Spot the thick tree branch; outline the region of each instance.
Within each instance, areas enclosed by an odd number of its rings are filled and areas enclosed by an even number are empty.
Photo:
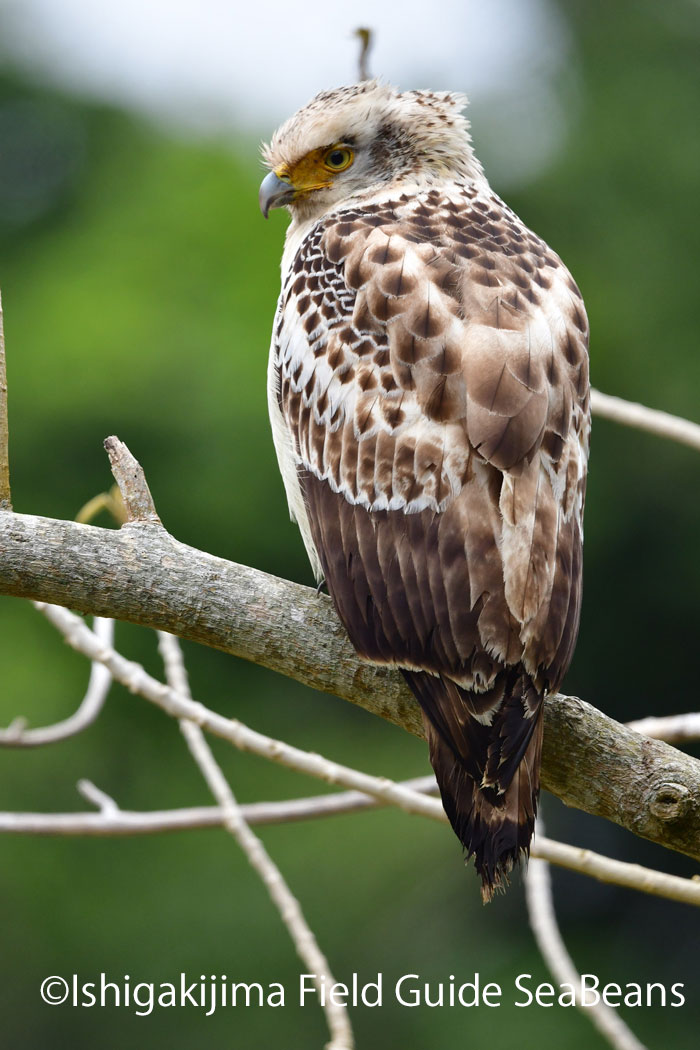
[[[130,522],[117,531],[37,517],[0,513],[0,593],[54,603],[96,615],[107,615],[163,630],[261,664],[322,691],[333,693],[389,720],[420,736],[423,730],[419,708],[397,672],[360,663],[328,599],[311,589],[212,556],[178,542],[156,523]],[[568,804],[612,820],[642,836],[700,860],[700,763],[666,744],[641,737],[576,698],[557,696],[547,700],[543,785]]]

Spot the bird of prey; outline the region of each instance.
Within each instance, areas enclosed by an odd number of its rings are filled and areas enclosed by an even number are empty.
[[[492,191],[471,145],[464,95],[426,91],[400,92],[376,79],[320,93],[277,130],[263,154],[269,170],[260,187],[261,210],[286,206],[291,216],[282,259],[282,286],[273,331],[267,382],[272,431],[289,505],[318,578],[324,579],[353,645],[365,660],[399,668],[421,706],[431,758],[448,818],[481,877],[483,898],[489,900],[530,846],[539,790],[544,697],[557,689],[572,657],[580,614],[583,512],[589,436],[588,324],[580,292],[561,259]]]

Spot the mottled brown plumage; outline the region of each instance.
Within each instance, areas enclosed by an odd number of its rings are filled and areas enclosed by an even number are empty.
[[[266,154],[272,171],[260,191],[263,208],[287,203],[292,212],[270,358],[269,401],[275,443],[291,506],[317,573],[323,575],[351,640],[363,658],[400,667],[423,709],[430,754],[449,819],[481,875],[486,900],[529,846],[538,800],[543,697],[558,687],[572,655],[580,612],[582,521],[589,431],[587,321],[579,291],[562,262],[491,190],[471,149],[460,96],[397,92],[375,81],[322,94],[279,130]],[[340,159],[343,172],[326,170]]]

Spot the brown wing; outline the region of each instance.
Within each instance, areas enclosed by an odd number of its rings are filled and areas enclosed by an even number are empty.
[[[366,659],[400,665],[423,708],[433,761],[452,823],[482,874],[488,894],[530,839],[538,788],[542,695],[558,686],[571,655],[579,617],[581,531],[588,435],[587,326],[578,290],[561,262],[496,198],[456,189],[449,197],[436,192],[341,213],[317,226],[300,248],[286,284],[276,340],[280,406],[296,453],[311,532],[331,593],[353,643]]]

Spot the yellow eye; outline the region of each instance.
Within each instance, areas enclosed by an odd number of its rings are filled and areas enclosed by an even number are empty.
[[[350,148],[343,146],[334,146],[325,152],[323,159],[323,163],[327,170],[336,173],[341,172],[348,168],[352,163],[354,159],[354,152]]]

